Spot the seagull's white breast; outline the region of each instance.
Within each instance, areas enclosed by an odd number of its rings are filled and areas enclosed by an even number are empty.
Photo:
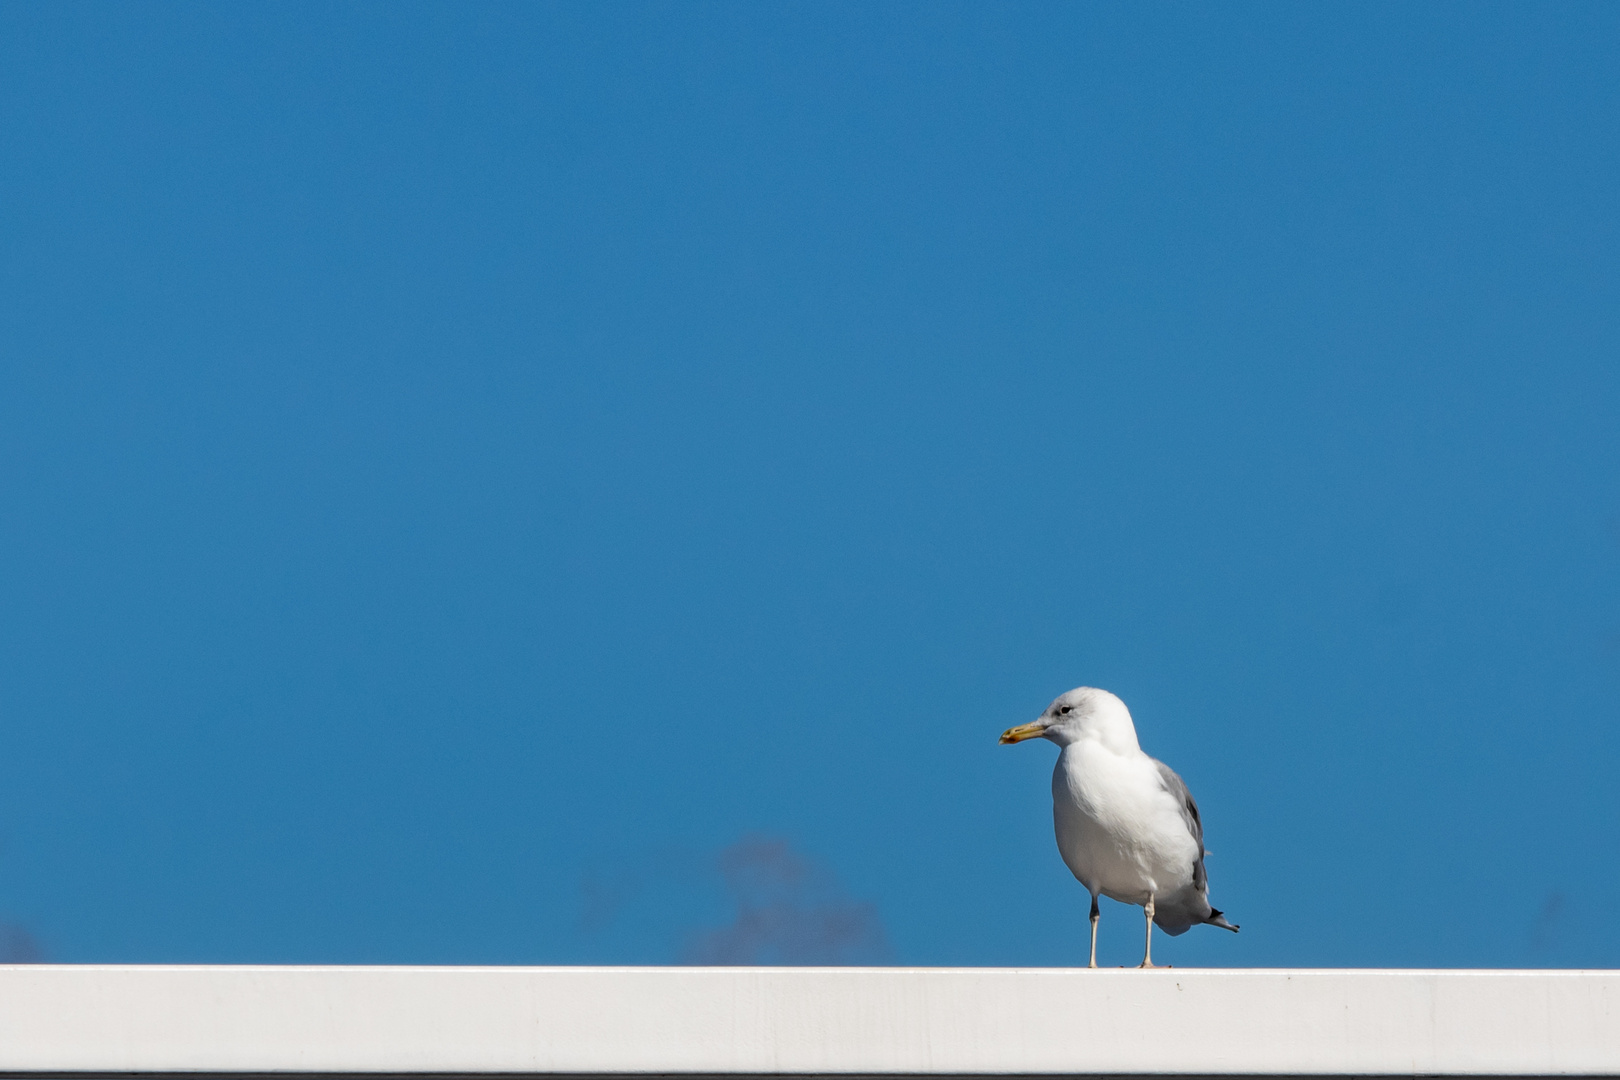
[[[1060,856],[1087,889],[1125,903],[1143,904],[1150,894],[1165,897],[1191,885],[1193,864],[1200,853],[1174,797],[1163,787],[1154,761],[1143,752],[1118,753],[1095,739],[1081,739],[1062,748],[1053,776],[1054,820]]]

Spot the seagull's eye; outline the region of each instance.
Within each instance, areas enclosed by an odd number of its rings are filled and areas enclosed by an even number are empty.
[[[1072,710],[1072,706],[1068,705],[1064,705],[1060,710],[1061,714],[1065,715],[1069,714]]]

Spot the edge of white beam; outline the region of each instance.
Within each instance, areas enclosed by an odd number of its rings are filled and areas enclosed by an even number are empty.
[[[793,1074],[1620,1075],[1620,971],[778,968],[512,968],[0,965],[0,1073],[242,1073]]]

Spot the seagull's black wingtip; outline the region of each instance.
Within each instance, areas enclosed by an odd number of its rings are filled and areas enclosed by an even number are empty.
[[[1240,927],[1227,921],[1221,911],[1216,909],[1211,909],[1210,916],[1204,920],[1206,923],[1230,930],[1235,933],[1239,932]]]

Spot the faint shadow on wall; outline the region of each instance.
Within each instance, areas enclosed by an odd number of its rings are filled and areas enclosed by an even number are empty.
[[[761,836],[747,836],[720,852],[714,861],[735,911],[729,925],[691,933],[680,957],[683,963],[703,965],[833,965],[886,962],[891,954],[876,905],[852,900],[829,870],[798,852],[784,839]]]
[[[0,964],[26,964],[43,963],[46,959],[43,949],[35,936],[22,926],[8,923],[0,923]]]

